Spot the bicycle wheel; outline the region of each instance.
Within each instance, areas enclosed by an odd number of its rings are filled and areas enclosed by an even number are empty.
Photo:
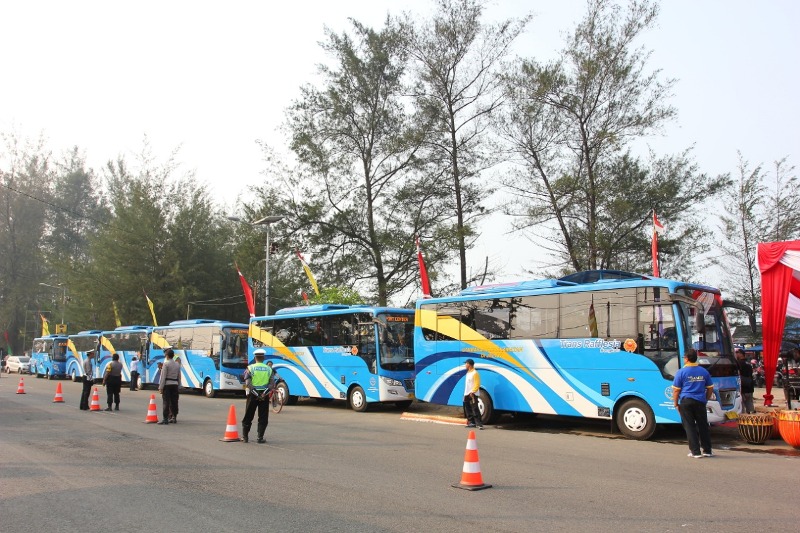
[[[278,413],[281,411],[285,401],[283,390],[280,388],[276,388],[273,392],[271,396],[271,407],[273,412]]]

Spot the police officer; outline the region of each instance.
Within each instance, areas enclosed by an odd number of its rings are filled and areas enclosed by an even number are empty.
[[[255,362],[246,368],[244,375],[247,398],[245,412],[242,422],[243,438],[244,443],[249,441],[249,433],[256,410],[258,410],[257,443],[266,443],[264,436],[268,423],[269,410],[267,396],[273,372],[272,368],[263,362],[266,354],[265,349],[256,349],[254,353]]]
[[[80,410],[84,410],[89,411],[90,409],[89,399],[91,394],[91,390],[94,383],[94,379],[93,377],[94,373],[92,361],[95,355],[95,350],[89,350],[86,355],[86,357],[83,362],[83,369],[84,373],[83,380],[83,387],[80,402]]]

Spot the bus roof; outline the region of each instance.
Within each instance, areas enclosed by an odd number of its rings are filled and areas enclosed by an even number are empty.
[[[83,330],[85,331],[81,331],[76,334],[70,335],[70,337],[74,336],[83,335],[88,335],[99,334],[103,332],[100,330]]]
[[[223,320],[207,319],[191,319],[187,320],[179,320],[171,322],[168,326],[161,326],[153,327],[153,329],[162,329],[166,327],[194,326],[199,325],[218,325],[222,327],[227,326],[248,328],[248,324],[239,323],[235,323]]]
[[[418,306],[431,302],[446,301],[460,301],[482,296],[490,297],[510,297],[522,294],[540,294],[570,292],[579,292],[587,290],[657,286],[672,289],[687,287],[719,294],[719,290],[713,287],[621,271],[609,270],[596,270],[575,273],[558,279],[552,279],[530,280],[473,287],[469,287],[461,291],[458,295],[416,301]]]
[[[130,325],[128,326],[121,326],[117,327],[114,331],[136,330],[148,330],[153,328],[153,326],[135,325]]]
[[[376,314],[385,313],[405,313],[412,314],[414,309],[369,306],[364,304],[353,305],[337,304],[322,304],[318,305],[302,306],[284,308],[276,311],[274,315],[268,316],[253,317],[250,321],[257,320],[263,320],[276,317],[295,316],[316,316],[330,314],[346,314],[352,312],[368,312]]]

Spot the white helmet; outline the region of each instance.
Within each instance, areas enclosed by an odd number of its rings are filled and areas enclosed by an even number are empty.
[[[264,349],[260,348],[258,349],[256,349],[253,353],[255,358],[256,357],[263,357],[266,355],[266,351]]]

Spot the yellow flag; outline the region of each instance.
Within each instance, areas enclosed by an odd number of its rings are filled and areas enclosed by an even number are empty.
[[[157,323],[156,316],[154,311],[154,307],[153,303],[149,298],[146,294],[147,293],[144,294],[148,304],[152,317],[154,325],[155,326],[159,325]]]
[[[42,323],[42,334],[40,335],[44,336],[42,337],[50,335],[49,329],[49,325],[47,320],[44,316],[40,314],[41,319]]]
[[[296,251],[296,254],[301,262],[303,268],[317,296],[321,295],[320,294],[317,283],[310,268],[299,251]]]
[[[117,327],[121,327],[121,322],[119,316],[117,307],[115,301],[112,300],[113,312],[114,312],[115,322]]]

